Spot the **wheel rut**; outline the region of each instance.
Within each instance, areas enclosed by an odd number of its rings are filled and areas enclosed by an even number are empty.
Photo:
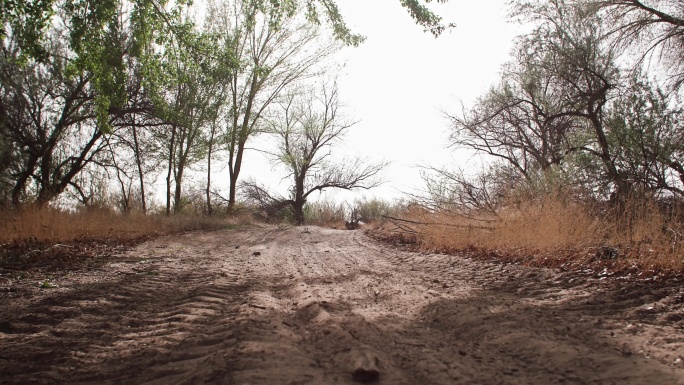
[[[412,253],[378,244],[359,231],[342,231],[319,228],[255,226],[246,229],[191,233],[158,239],[135,248],[102,268],[59,277],[59,288],[47,291],[28,287],[15,293],[0,293],[0,384],[53,383],[92,384],[352,384],[361,381],[390,384],[518,384],[541,383],[590,384],[684,384],[684,367],[677,360],[684,349],[684,317],[680,318],[682,293],[680,285],[645,287],[572,277],[558,272],[475,261],[461,256]],[[655,313],[648,308],[657,300]]]

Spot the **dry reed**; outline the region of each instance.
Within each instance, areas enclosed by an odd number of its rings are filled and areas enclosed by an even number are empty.
[[[407,209],[400,218],[384,225],[378,235],[386,238],[408,240],[422,250],[451,253],[464,251],[532,265],[561,267],[571,269],[579,269],[591,266],[615,273],[649,275],[684,273],[683,241],[684,226],[676,212],[665,212],[657,203],[650,201],[628,202],[619,214],[609,214],[580,203],[557,197],[553,197],[511,204],[493,214],[462,215],[451,211],[430,211],[417,206]]]
[[[130,239],[153,235],[180,231],[224,226],[230,223],[224,219],[220,219],[185,216],[166,217],[157,215],[144,215],[140,213],[121,214],[108,210],[95,210],[72,212],[67,212],[48,208],[44,209],[26,208],[21,210],[0,212],[0,243],[29,239],[33,239],[42,242],[65,242],[78,239],[89,239],[112,238]]]

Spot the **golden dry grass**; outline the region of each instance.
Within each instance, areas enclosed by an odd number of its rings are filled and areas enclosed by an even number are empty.
[[[43,242],[65,242],[77,239],[89,239],[110,238],[130,239],[153,235],[189,230],[207,228],[216,228],[235,224],[241,218],[225,219],[185,216],[166,217],[157,215],[144,215],[140,213],[121,214],[108,210],[95,210],[75,212],[66,212],[54,209],[25,208],[17,211],[5,211],[0,213],[0,242],[9,242],[31,238]]]
[[[624,213],[617,215],[600,214],[595,210],[578,203],[556,197],[514,204],[498,211],[496,215],[474,215],[468,217],[451,212],[431,212],[414,205],[401,215],[402,220],[384,224],[379,236],[413,242],[419,249],[436,252],[448,252],[469,251],[478,254],[540,266],[558,266],[574,269],[589,266],[598,266],[617,272],[632,272],[640,274],[684,273],[683,224],[674,221],[672,215],[665,216],[655,203],[643,202],[629,204]]]

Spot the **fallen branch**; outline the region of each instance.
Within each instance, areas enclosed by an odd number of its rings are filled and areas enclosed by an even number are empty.
[[[399,218],[383,215],[382,217],[388,220],[397,226],[401,228],[398,224],[398,222],[402,222],[419,225],[426,226],[440,226],[471,230],[475,229],[480,230],[485,230],[494,231],[497,229],[493,226],[473,225],[451,224],[452,223],[429,222],[421,222],[405,219]],[[411,229],[411,232],[418,232],[412,229]]]
[[[388,220],[395,226],[399,229],[404,232],[415,234],[419,233],[417,231],[413,229],[412,229],[405,225],[401,224],[401,222],[417,223],[419,222],[410,221],[383,215],[383,219],[384,218]]]
[[[218,198],[222,201],[226,203],[230,202],[228,201],[230,200],[226,198],[222,196],[222,195],[215,191],[211,191],[210,194]]]

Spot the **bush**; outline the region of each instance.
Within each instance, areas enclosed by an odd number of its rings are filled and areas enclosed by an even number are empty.
[[[381,199],[373,198],[368,200],[364,199],[355,201],[354,206],[361,221],[368,223],[378,222],[383,220],[385,216],[391,215],[397,211],[399,206],[397,203],[393,204]]]
[[[347,215],[345,209],[345,205],[342,203],[336,203],[331,200],[324,200],[320,201],[316,201],[307,203],[304,208],[305,223],[314,225],[336,227],[344,224]]]

